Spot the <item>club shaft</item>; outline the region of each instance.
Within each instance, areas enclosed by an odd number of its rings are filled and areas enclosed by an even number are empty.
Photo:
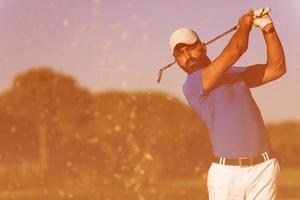
[[[205,43],[206,46],[222,37],[233,31],[238,29],[240,27],[237,25],[232,28],[221,34]],[[159,83],[161,79],[162,74],[164,70],[170,67],[177,62],[173,62],[160,69],[158,74],[157,81]]]
[[[224,36],[233,31],[238,29],[238,25],[237,25],[232,28],[221,34],[216,37],[205,43],[206,46],[218,39]]]

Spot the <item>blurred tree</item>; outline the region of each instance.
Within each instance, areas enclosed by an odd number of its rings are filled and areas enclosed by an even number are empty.
[[[92,102],[92,98],[88,91],[77,87],[76,81],[72,78],[59,73],[55,73],[51,70],[47,68],[39,68],[37,69],[33,69],[16,77],[14,81],[12,90],[3,94],[2,104],[5,112],[10,116],[16,118],[25,119],[32,124],[35,124],[34,128],[38,136],[40,168],[42,176],[47,171],[48,165],[48,140],[52,140],[56,145],[61,144],[78,132],[78,134],[85,134],[82,131],[82,125],[86,123],[90,116],[88,110]],[[27,140],[34,140],[30,135]],[[59,144],[55,142],[60,141]],[[62,138],[59,140],[56,138]]]
[[[206,172],[211,162],[211,151],[208,131],[197,115],[186,105],[172,96],[162,93],[150,91],[142,92],[130,92],[111,91],[95,94],[90,93],[87,89],[78,86],[76,81],[71,77],[43,67],[30,70],[17,76],[11,89],[1,94],[0,99],[0,160],[16,157],[26,159],[39,158],[39,166],[42,175],[47,172],[56,184],[58,178],[65,181],[70,187],[75,186],[89,187],[100,184],[105,185],[112,185],[135,192],[145,185],[154,185],[165,180],[192,177],[200,177]],[[299,150],[299,137],[300,123],[292,122],[277,124],[269,124],[268,128],[271,137],[272,147],[283,165],[300,165],[299,160],[296,154]]]
[[[287,122],[278,123],[274,123],[268,124],[268,126],[267,127],[270,133],[272,148],[274,152],[278,158],[282,166],[300,166],[300,159],[297,153],[300,152],[300,124],[299,122],[291,121],[285,121]]]

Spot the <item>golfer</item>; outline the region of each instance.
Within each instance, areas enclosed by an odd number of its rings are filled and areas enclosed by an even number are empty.
[[[238,24],[239,28],[234,34],[219,56],[212,60],[207,56],[207,50],[205,45],[194,31],[186,28],[177,29],[170,37],[170,47],[176,62],[187,74],[187,78],[183,86],[183,91],[191,107],[205,123],[209,130],[213,153],[215,157],[209,169],[207,182],[209,199],[216,200],[254,200],[265,200],[276,199],[277,190],[276,183],[280,168],[277,160],[272,155],[269,139],[260,111],[249,89],[260,86],[279,78],[286,72],[285,58],[283,49],[269,14],[261,15],[264,9],[260,9],[254,12],[250,11],[239,18]],[[238,59],[245,53],[248,47],[248,38],[253,25],[261,29],[267,48],[267,63],[240,67],[233,66]]]

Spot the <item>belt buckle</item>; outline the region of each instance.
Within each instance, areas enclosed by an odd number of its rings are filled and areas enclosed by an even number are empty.
[[[247,167],[252,165],[251,159],[248,157],[242,157],[238,159],[239,163],[239,166],[242,167]]]

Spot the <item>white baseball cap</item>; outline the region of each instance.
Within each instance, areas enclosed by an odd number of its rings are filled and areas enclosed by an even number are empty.
[[[197,34],[192,30],[188,28],[183,27],[176,30],[171,34],[169,41],[171,51],[172,55],[174,52],[175,46],[180,43],[188,44],[192,44],[196,42],[199,38]]]

